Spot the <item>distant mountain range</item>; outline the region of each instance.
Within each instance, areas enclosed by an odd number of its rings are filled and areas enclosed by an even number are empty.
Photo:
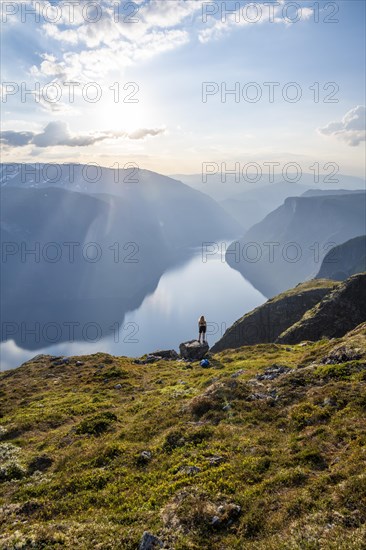
[[[73,322],[83,323],[96,320],[103,325],[106,333],[110,333],[113,323],[122,321],[126,312],[139,306],[146,295],[155,289],[164,271],[188,258],[193,247],[199,247],[203,242],[234,238],[241,233],[240,225],[234,220],[211,198],[178,181],[143,170],[133,175],[139,179],[132,184],[129,170],[115,174],[113,170],[101,169],[100,181],[92,183],[83,165],[45,166],[17,165],[17,170],[7,175],[14,166],[2,165],[1,192],[2,268],[2,295],[1,314],[3,322],[19,324],[23,323]],[[32,337],[21,341],[20,333],[16,344],[29,349],[39,347]],[[45,176],[53,171],[59,172],[56,182]],[[119,178],[121,183],[115,183],[114,178]]]
[[[365,233],[365,204],[366,193],[353,193],[344,195],[325,195],[305,197],[292,197],[285,200],[284,204],[269,214],[260,222],[247,231],[241,239],[231,244],[226,253],[226,259],[230,266],[238,270],[259,290],[269,298],[301,282],[315,277],[326,254],[335,246]]]
[[[284,188],[289,190],[289,195],[283,196],[281,203],[288,196],[294,196],[301,195],[304,191],[315,188],[352,190],[357,189],[365,190],[365,179],[353,176],[341,174],[337,174],[327,178],[327,175],[319,174],[319,181],[317,181],[314,174],[308,173],[302,173],[297,182],[293,182],[289,181],[292,176],[290,173],[285,179],[282,174],[274,174],[271,181],[268,173],[270,169],[263,167],[262,174],[259,178],[257,174],[249,173],[245,175],[245,180],[240,173],[240,181],[236,181],[236,175],[228,173],[224,174],[219,173],[205,176],[202,174],[190,174],[192,175],[179,174],[171,176],[196,189],[207,194],[219,202],[237,197],[244,199],[246,193],[250,194],[251,199],[256,198],[256,192],[259,192],[258,199],[261,200],[264,196],[259,189],[266,188],[267,191]],[[277,191],[274,191],[273,198],[277,198],[276,195]],[[227,170],[234,167],[228,165]]]
[[[342,175],[337,175],[338,182],[327,183],[322,180],[316,184],[314,180],[314,175],[305,173],[298,182],[284,181],[282,176],[274,176],[274,182],[269,184],[269,177],[264,175],[255,183],[244,181],[236,182],[233,175],[228,174],[224,182],[221,178],[221,174],[207,176],[207,182],[202,181],[202,175],[181,176],[175,176],[185,183],[207,194],[213,198],[233,217],[239,222],[245,231],[260,221],[272,211],[279,207],[287,197],[302,196],[346,194],[356,192],[364,192],[366,188],[365,181],[360,178]]]

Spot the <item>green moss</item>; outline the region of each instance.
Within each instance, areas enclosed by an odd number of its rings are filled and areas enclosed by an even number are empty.
[[[104,412],[86,418],[80,422],[75,431],[78,434],[88,434],[97,436],[102,434],[110,428],[113,422],[117,421],[117,416],[110,412]]]
[[[0,373],[1,440],[0,447],[1,469],[6,463],[7,473],[2,475],[0,497],[0,548],[58,548],[128,550],[137,548],[145,529],[161,538],[169,548],[184,549],[276,550],[302,548],[321,550],[361,549],[365,538],[365,465],[366,431],[365,421],[366,385],[362,360],[338,365],[325,365],[320,363],[333,347],[344,343],[341,339],[300,346],[261,345],[226,351],[214,356],[212,364],[221,368],[186,368],[183,363],[171,361],[148,365],[134,365],[132,360],[100,354],[71,359],[70,364],[51,368],[48,362],[30,363],[11,373]],[[272,380],[259,380],[255,377],[274,364],[289,366],[290,372]],[[37,463],[38,457],[48,457],[51,466],[42,471],[24,466]],[[240,506],[242,513],[232,517],[221,510],[230,510],[230,506]],[[365,346],[357,334],[352,336],[352,345],[363,350]],[[226,520],[214,527],[211,519],[221,513]],[[139,460],[143,451],[149,452],[147,460]],[[118,380],[123,388],[114,388]],[[83,367],[73,364],[80,359]]]

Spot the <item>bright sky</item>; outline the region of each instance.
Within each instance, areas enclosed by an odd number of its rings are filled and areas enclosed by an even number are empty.
[[[364,176],[365,106],[365,2],[358,0],[311,2],[282,0],[269,2],[180,0],[141,0],[119,2],[115,0],[46,2],[48,1],[2,2],[2,162],[96,162],[109,167],[135,162],[141,167],[164,173],[200,173],[203,162],[235,164],[278,162],[282,166],[289,162],[298,162],[306,172],[315,163],[337,162],[342,173]]]

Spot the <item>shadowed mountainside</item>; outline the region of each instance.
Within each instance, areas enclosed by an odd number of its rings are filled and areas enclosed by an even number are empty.
[[[366,271],[366,235],[357,237],[335,247],[328,252],[324,258],[320,269],[317,275],[317,278],[325,278],[335,280],[344,280],[354,274]]]
[[[239,240],[231,244],[226,253],[226,259],[230,266],[239,271],[259,290],[267,296],[271,297],[306,280],[315,277],[319,270],[320,263],[331,248],[352,238],[364,234],[365,228],[366,193],[353,193],[353,194],[330,196],[295,197],[285,199],[284,204],[271,213],[263,220],[254,226]]]
[[[291,344],[306,340],[316,341],[322,338],[335,338],[344,335],[345,333],[366,320],[366,273],[362,273],[354,275],[342,283],[329,293],[316,305],[311,309],[305,313],[301,319],[286,330],[277,340],[278,342]]]
[[[285,292],[271,299],[261,306],[246,314],[227,329],[221,339],[217,341],[211,349],[211,351],[216,353],[229,348],[235,349],[246,345],[275,342],[277,337],[288,328],[301,319],[305,312],[314,306],[332,290],[337,286],[337,283],[327,280],[313,280],[297,285],[296,287]]]

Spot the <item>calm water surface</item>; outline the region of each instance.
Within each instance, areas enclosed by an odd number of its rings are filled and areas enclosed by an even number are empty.
[[[29,351],[19,348],[11,339],[0,346],[2,370],[16,367],[33,357],[37,352],[55,355],[79,355],[99,352],[136,357],[161,349],[174,349],[178,351],[180,343],[197,337],[197,320],[201,314],[205,315],[208,325],[208,343],[212,346],[232,323],[247,312],[265,302],[266,298],[238,273],[227,265],[220,254],[209,256],[206,262],[202,261],[201,253],[197,250],[191,259],[177,268],[166,271],[161,278],[155,291],[146,297],[139,308],[127,313],[122,323],[116,325],[114,333],[109,337],[95,341],[87,341],[69,342]]]

